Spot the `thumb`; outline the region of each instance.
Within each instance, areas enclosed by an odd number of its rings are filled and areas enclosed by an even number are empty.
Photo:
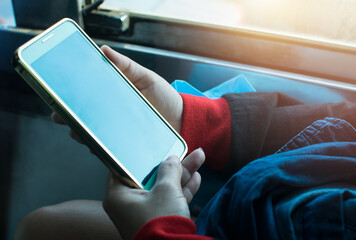
[[[170,183],[176,186],[182,187],[181,186],[182,170],[182,166],[180,160],[175,156],[170,156],[168,159],[162,162],[161,163],[158,169],[157,175],[156,184],[165,183]]]

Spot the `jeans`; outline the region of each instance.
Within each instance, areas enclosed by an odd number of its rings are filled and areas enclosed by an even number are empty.
[[[229,180],[210,201],[199,215],[196,222],[198,234],[210,236],[221,239],[356,239],[356,131],[350,124],[343,120],[332,118],[327,118],[315,122],[300,133],[274,154],[251,162],[232,176]]]

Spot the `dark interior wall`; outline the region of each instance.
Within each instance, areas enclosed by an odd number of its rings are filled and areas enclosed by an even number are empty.
[[[79,23],[79,16],[78,1],[76,0],[45,1],[35,0],[27,1],[29,0],[12,0],[16,21],[18,27],[36,29],[44,29],[50,26],[61,19],[65,17],[71,18]]]

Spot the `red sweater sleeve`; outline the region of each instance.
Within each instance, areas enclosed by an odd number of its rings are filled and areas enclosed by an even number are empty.
[[[163,217],[155,218],[147,223],[142,227],[140,229],[136,234],[132,240],[149,240],[151,239],[158,240],[209,240],[213,238],[199,235],[196,234],[196,227],[194,223],[189,219],[184,217],[174,216],[167,216]]]
[[[195,96],[186,94],[181,94],[183,101],[183,118],[181,131],[180,135],[184,138],[188,145],[188,153],[200,147],[203,149],[206,155],[206,160],[205,164],[215,170],[220,171],[224,169],[227,165],[230,155],[231,131],[231,115],[229,106],[225,98],[222,98],[214,100],[208,98]]]

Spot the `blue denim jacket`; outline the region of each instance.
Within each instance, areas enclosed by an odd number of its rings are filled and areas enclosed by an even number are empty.
[[[222,239],[356,239],[356,131],[350,124],[343,120],[332,118],[328,118],[315,122],[304,130],[290,141],[275,154],[251,162],[235,174],[206,206],[197,219],[198,234],[211,236]]]

